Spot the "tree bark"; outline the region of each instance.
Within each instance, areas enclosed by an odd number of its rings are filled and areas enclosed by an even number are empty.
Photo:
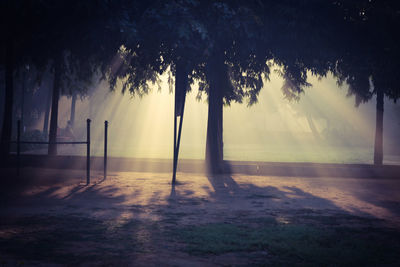
[[[207,171],[211,174],[216,174],[224,172],[223,161],[223,88],[224,90],[222,80],[225,76],[225,67],[222,55],[214,55],[209,63],[209,91],[208,98],[209,102],[208,111],[207,136],[206,145],[206,159]]]
[[[77,94],[74,92],[72,96],[71,102],[71,106],[70,121],[71,127],[75,126],[74,125],[75,115],[75,108],[76,104]]]
[[[6,42],[6,48],[5,71],[5,101],[3,117],[3,123],[0,147],[1,158],[3,162],[7,159],[10,151],[10,145],[12,128],[12,124],[13,94],[13,80],[14,64],[13,41],[10,35]]]
[[[22,132],[23,134],[25,130],[24,123],[25,101],[26,82],[26,70],[23,70],[22,78],[21,95],[21,116],[20,118],[21,122],[21,126]]]
[[[48,135],[48,130],[49,118],[51,107],[52,93],[52,89],[53,88],[49,87],[46,101],[45,113],[43,127],[43,135],[44,133],[47,137]]]
[[[53,86],[52,103],[50,123],[49,140],[50,143],[48,147],[48,155],[57,155],[57,145],[53,143],[55,143],[57,139],[58,119],[58,109],[60,90],[61,68],[61,55],[59,55],[54,61],[54,77]]]
[[[0,139],[2,130],[4,115],[4,108],[3,108],[5,104],[5,71],[2,65],[0,68],[0,108]]]
[[[93,114],[94,114],[93,110],[93,106],[92,104],[94,95],[90,95],[88,98],[88,103],[89,107],[88,114],[88,118],[89,118],[93,120]]]
[[[374,164],[377,165],[382,165],[383,163],[383,125],[384,103],[384,93],[382,89],[378,87],[377,91],[377,95],[376,114],[376,129],[375,136],[374,157]]]

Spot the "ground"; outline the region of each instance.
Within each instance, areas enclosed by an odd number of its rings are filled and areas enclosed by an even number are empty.
[[[335,177],[286,177],[235,175],[208,176],[200,174],[178,173],[176,187],[171,187],[171,173],[111,172],[105,181],[100,172],[93,173],[91,184],[86,185],[84,171],[24,168],[20,177],[2,187],[0,201],[0,266],[51,266],[55,265],[110,266],[239,266],[253,265],[305,266],[326,266],[369,265],[400,266],[400,179],[339,178]],[[12,169],[2,169],[2,181],[9,181],[14,174]]]

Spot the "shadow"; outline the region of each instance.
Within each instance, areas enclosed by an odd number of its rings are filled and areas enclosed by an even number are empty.
[[[176,188],[176,183],[177,182],[171,184],[171,190],[169,198],[172,199],[174,199],[176,196],[176,191],[175,186]]]
[[[339,227],[344,225],[363,226],[378,225],[380,221],[360,211],[346,211],[336,205],[331,200],[313,195],[300,187],[287,185],[277,186],[263,182],[258,183],[225,174],[202,176],[193,176],[179,173],[179,184],[170,184],[170,174],[140,173],[124,173],[124,177],[117,174],[104,181],[100,177],[88,186],[84,186],[78,176],[71,181],[57,172],[50,172],[44,175],[39,172],[30,172],[39,178],[31,176],[31,183],[23,184],[0,209],[0,253],[14,259],[24,259],[28,265],[33,262],[72,265],[76,264],[127,265],[138,263],[170,265],[186,265],[200,260],[200,265],[208,265],[213,261],[218,265],[225,262],[216,258],[207,259],[182,253],[179,233],[189,228],[211,225],[228,225],[249,228],[270,225],[311,225],[321,227]],[[185,257],[185,261],[179,261],[180,257]]]
[[[373,205],[387,210],[400,219],[400,197],[398,193],[400,190],[400,179],[372,179],[366,181],[360,185],[360,189],[353,194],[360,200]],[[374,188],[374,191],[369,189]]]
[[[221,174],[219,175],[207,175],[207,178],[214,190],[214,195],[218,198],[222,198],[228,196],[238,195],[241,189],[235,181],[230,175]]]

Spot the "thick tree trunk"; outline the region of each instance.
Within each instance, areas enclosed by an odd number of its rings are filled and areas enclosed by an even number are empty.
[[[88,118],[92,119],[93,121],[93,99],[91,99],[95,96],[92,95],[88,97],[88,103],[89,107],[88,114]]]
[[[53,86],[52,103],[50,123],[49,140],[50,143],[48,147],[48,155],[57,155],[57,145],[53,143],[56,142],[57,138],[58,120],[58,108],[60,91],[61,61],[61,55],[54,60],[54,77]]]
[[[70,121],[71,127],[74,127],[75,114],[75,110],[77,95],[76,93],[73,93],[71,101],[71,106]]]
[[[384,103],[384,93],[382,89],[378,87],[377,94],[376,115],[376,129],[375,136],[374,157],[374,164],[377,165],[382,165],[383,163],[383,125]]]
[[[12,128],[12,124],[13,94],[13,80],[14,62],[13,43],[11,38],[8,38],[6,42],[6,51],[5,74],[5,99],[3,125],[2,130],[1,141],[0,146],[1,146],[0,150],[1,156],[2,161],[8,157],[10,150],[10,145]]]
[[[46,101],[45,113],[44,117],[43,130],[43,135],[44,133],[47,137],[48,135],[48,130],[49,118],[51,107],[52,93],[52,89],[53,88],[49,87]]]
[[[222,79],[226,76],[225,67],[221,54],[213,57],[208,66],[210,68],[209,75],[210,75],[209,82],[209,93],[208,98],[209,102],[208,111],[207,135],[206,146],[206,161],[208,172],[214,174],[222,173],[224,171],[223,160],[223,89],[224,91]]]
[[[5,104],[5,81],[4,76],[6,75],[2,72],[4,72],[4,69],[0,67],[0,137],[1,135],[3,123],[4,113],[4,108],[3,108]]]

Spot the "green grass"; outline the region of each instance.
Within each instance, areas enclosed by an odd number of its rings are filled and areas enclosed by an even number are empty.
[[[363,230],[351,228],[329,228],[316,226],[295,224],[279,224],[269,221],[253,226],[238,224],[209,224],[198,226],[187,227],[174,233],[180,241],[186,244],[185,251],[190,254],[198,255],[221,254],[233,252],[243,252],[266,251],[272,257],[268,260],[269,264],[290,266],[294,265],[321,266],[374,266],[391,265],[395,266],[400,264],[400,233],[381,229],[367,229]]]
[[[94,262],[111,263],[119,262],[124,259],[123,255],[128,255],[132,252],[143,252],[152,251],[153,235],[158,231],[154,224],[141,222],[134,220],[119,224],[110,223],[95,219],[75,215],[67,216],[41,216],[36,216],[26,217],[6,224],[0,222],[0,230],[11,229],[19,229],[18,234],[11,237],[0,237],[0,255],[7,255],[17,260],[28,261],[35,261],[43,263],[53,263],[71,266],[88,262]]]
[[[166,211],[165,219],[170,220],[172,225],[166,226],[165,221],[153,222],[136,220],[120,221],[105,221],[76,215],[62,216],[51,216],[41,215],[26,217],[11,221],[0,220],[0,232],[14,234],[0,236],[0,263],[5,261],[1,255],[6,255],[17,262],[34,263],[53,263],[65,265],[72,265],[89,263],[94,264],[126,265],[130,263],[129,255],[136,253],[157,254],[161,246],[173,252],[180,251],[186,252],[188,258],[194,255],[208,259],[210,255],[222,255],[233,252],[237,257],[246,257],[249,264],[289,266],[400,266],[400,231],[374,226],[379,224],[366,218],[344,215],[324,216],[310,213],[295,215],[287,224],[279,223],[275,217],[247,218],[236,219],[229,223],[212,223],[200,225],[182,226],[175,224],[187,213]]]

